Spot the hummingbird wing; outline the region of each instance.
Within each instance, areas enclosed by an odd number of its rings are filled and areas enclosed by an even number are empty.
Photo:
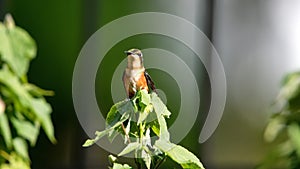
[[[157,93],[155,85],[152,79],[151,80],[151,76],[146,72],[148,71],[144,71],[144,75],[146,79],[148,87],[149,89],[150,87],[151,91],[155,91],[153,92]]]

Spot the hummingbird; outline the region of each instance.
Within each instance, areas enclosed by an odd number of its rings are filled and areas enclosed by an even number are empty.
[[[129,99],[133,98],[138,90],[146,89],[149,92],[153,91],[156,92],[156,89],[154,84],[150,76],[146,71],[143,62],[143,56],[142,52],[138,49],[131,49],[127,51],[124,52],[127,56],[127,66],[123,74],[123,78],[122,78],[127,96]]]

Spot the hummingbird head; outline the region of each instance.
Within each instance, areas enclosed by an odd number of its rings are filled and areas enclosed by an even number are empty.
[[[127,54],[127,58],[128,62],[127,67],[130,68],[134,69],[143,68],[143,57],[142,52],[138,49],[131,49],[127,51],[125,51],[125,54]]]

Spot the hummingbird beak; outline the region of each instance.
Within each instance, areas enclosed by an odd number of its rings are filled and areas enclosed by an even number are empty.
[[[123,52],[127,55],[133,54],[131,53],[133,52],[125,51]]]

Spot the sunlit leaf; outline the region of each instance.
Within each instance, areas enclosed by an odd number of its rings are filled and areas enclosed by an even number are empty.
[[[122,156],[131,152],[137,149],[140,149],[141,148],[141,144],[138,142],[132,142],[134,143],[129,143],[118,155],[118,156]]]
[[[121,126],[119,127],[109,131],[108,136],[107,136],[109,141],[112,143],[115,138],[121,133],[122,133],[122,127]]]
[[[19,136],[21,136],[29,141],[31,141],[30,142],[32,146],[35,145],[39,132],[40,127],[38,126],[40,125],[34,125],[28,121],[23,120],[19,120],[15,118],[11,118],[11,121]]]
[[[24,158],[18,154],[14,152],[12,152],[11,154],[10,152],[8,159],[7,158],[8,162],[9,163],[5,163],[0,165],[0,169],[30,169],[30,165],[29,160],[24,160]]]
[[[11,132],[9,124],[7,117],[5,113],[1,113],[0,116],[0,128],[1,134],[3,137],[7,147],[10,148],[11,148],[12,144],[12,139]]]
[[[202,164],[198,158],[192,153],[183,147],[160,139],[156,141],[154,145],[156,147],[167,154],[170,158],[179,164],[185,169],[192,169],[189,167],[192,167],[194,169],[204,169],[203,165]]]
[[[169,141],[170,137],[170,133],[169,135],[167,124],[165,119],[164,116],[168,116],[167,117],[171,114],[168,110],[164,104],[155,93],[152,93],[151,95],[152,99],[152,103],[156,114],[159,125],[160,130],[158,131],[160,132],[159,135],[160,139],[167,141]]]
[[[110,167],[112,169],[132,169],[132,167],[130,167],[130,166],[126,164],[122,165],[123,164],[114,163],[112,168]]]
[[[158,122],[159,121],[155,120],[151,122],[150,125],[151,128],[154,133],[158,136],[159,136],[160,131],[160,127]]]
[[[111,155],[109,155],[108,158],[110,163],[112,164],[116,162],[117,160],[117,158],[115,156]]]
[[[151,157],[149,153],[144,150],[142,150],[142,158],[145,163],[145,164],[147,168],[148,169],[150,169],[151,163]],[[146,146],[145,148],[147,148]]]
[[[45,132],[48,137],[52,143],[56,143],[56,140],[54,134],[54,129],[51,118],[50,114],[52,111],[50,104],[45,101],[46,100],[41,98],[35,99],[37,98],[32,98],[31,101],[31,106],[35,114],[41,123],[41,125]]]
[[[142,90],[138,91],[140,92],[140,98],[141,102],[145,105],[149,105],[151,102],[151,98],[147,91],[148,90]]]
[[[268,124],[265,130],[264,136],[265,140],[269,142],[274,141],[274,140],[283,129],[284,129],[285,125],[285,120],[280,116],[275,116],[277,117],[273,117]]]
[[[19,137],[13,139],[13,144],[14,148],[18,154],[22,156],[23,158],[28,159],[29,159],[28,151],[28,147],[26,141],[23,139]]]
[[[0,53],[2,57],[2,58],[12,69],[16,74],[20,77],[24,76],[27,73],[29,65],[30,60],[35,57],[36,53],[36,45],[34,41],[31,37],[26,31],[21,28],[14,26],[13,26],[9,28],[4,25],[0,23]]]
[[[170,118],[168,117],[172,114],[171,113],[166,106],[158,96],[156,93],[152,93],[151,96],[153,106],[155,111],[159,112],[159,113],[168,118]]]
[[[50,90],[46,90],[42,89],[35,85],[34,84],[26,83],[25,85],[24,83],[24,88],[32,95],[36,97],[47,96],[53,96],[54,94],[54,92]]]
[[[96,131],[95,133],[96,137],[94,139],[90,139],[86,140],[86,141],[83,145],[83,147],[87,147],[93,145],[95,143],[104,136],[109,134],[111,131],[116,130],[117,130],[118,127],[122,125],[122,123],[128,119],[129,117],[129,112],[127,112],[123,114],[120,120],[121,121],[119,121],[112,126],[108,126],[110,127],[105,129],[106,130],[100,131]]]
[[[31,107],[31,102],[30,104],[31,97],[28,92],[24,89],[19,79],[9,70],[7,66],[3,65],[5,66],[0,70],[0,83],[4,85],[9,88],[10,92],[15,94],[14,95],[18,98],[17,99],[24,107],[29,108]]]
[[[94,144],[95,144],[95,140],[93,139],[87,139],[83,145],[81,146],[86,147],[88,147]]]

